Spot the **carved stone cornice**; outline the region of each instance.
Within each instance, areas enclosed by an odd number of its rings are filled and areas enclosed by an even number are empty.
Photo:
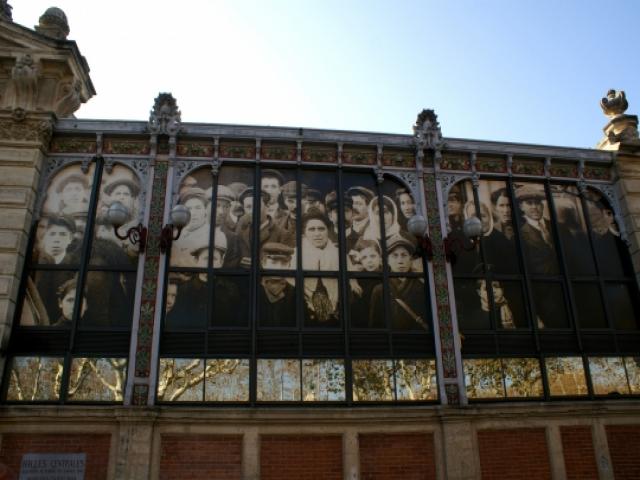
[[[47,150],[50,142],[54,123],[53,116],[48,115],[28,115],[23,111],[18,109],[10,114],[4,114],[0,113],[0,145],[7,144],[15,146],[15,144],[30,144]]]

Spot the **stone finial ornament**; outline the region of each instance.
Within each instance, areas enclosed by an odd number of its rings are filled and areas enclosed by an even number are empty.
[[[619,150],[622,145],[633,145],[637,147],[640,143],[640,139],[638,131],[638,117],[635,115],[629,115],[625,113],[628,107],[628,103],[626,98],[625,91],[611,89],[607,92],[607,96],[601,99],[600,105],[604,113],[610,120],[603,129],[604,135],[596,147],[602,150]]]
[[[423,109],[418,116],[413,127],[414,135],[414,141],[419,152],[421,152],[426,149],[430,149],[433,150],[439,148],[442,144],[442,135],[440,125],[437,119],[437,116],[433,109]]]
[[[174,136],[179,132],[181,125],[181,114],[178,108],[175,100],[171,93],[161,93],[156,97],[153,109],[150,113],[148,128],[149,132],[155,134],[165,134],[170,136]]]
[[[600,104],[603,111],[606,116],[612,118],[624,114],[628,107],[628,101],[627,103],[625,92],[621,90],[617,91],[611,88],[607,93],[606,97],[602,98]]]
[[[11,21],[13,21],[12,16],[12,9],[13,7],[9,4],[7,0],[0,0],[0,19]]]
[[[70,31],[66,15],[63,10],[56,7],[49,7],[39,19],[39,25],[34,28],[39,33],[60,40],[65,40],[67,37]]]

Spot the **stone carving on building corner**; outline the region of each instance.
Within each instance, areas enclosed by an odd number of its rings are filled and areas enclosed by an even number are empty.
[[[7,0],[0,0],[0,19],[11,21],[13,21],[12,16],[12,9],[13,7],[9,4]]]
[[[75,80],[62,83],[59,87],[59,93],[54,108],[57,115],[61,118],[69,117],[72,114],[79,108],[82,102],[81,93],[82,86],[80,80]]]
[[[413,127],[414,137],[414,141],[419,157],[424,156],[424,150],[438,150],[443,147],[443,143],[441,129],[434,110],[430,109],[423,109],[421,113],[419,114]]]
[[[638,130],[638,117],[635,115],[629,115],[625,113],[628,107],[628,102],[624,91],[611,89],[607,92],[607,96],[601,99],[600,105],[605,115],[610,119],[603,129],[604,137],[598,144],[596,148],[604,150],[616,150],[619,143],[639,145],[640,141]]]
[[[171,93],[161,93],[155,98],[154,106],[150,114],[148,125],[149,132],[153,134],[174,136],[180,131],[181,125],[181,114],[178,108],[175,100]]]
[[[34,142],[43,145],[48,145],[50,141],[52,133],[52,125],[51,121],[34,118],[26,118],[26,115],[22,115],[21,120],[13,119],[8,119],[0,120],[0,137],[4,140],[20,142]]]
[[[33,58],[30,54],[21,54],[16,60],[11,72],[11,79],[7,94],[7,101],[12,102],[8,106],[13,109],[20,108],[27,110],[33,110],[36,105],[38,90],[38,81],[40,74],[40,69],[39,62]]]

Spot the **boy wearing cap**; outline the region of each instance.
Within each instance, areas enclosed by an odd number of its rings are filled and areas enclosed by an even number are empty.
[[[72,173],[64,178],[55,190],[60,195],[60,203],[59,212],[63,215],[70,215],[79,210],[86,208],[88,201],[88,190],[89,186],[87,178],[83,175],[78,173]]]
[[[389,279],[390,295],[391,326],[395,329],[404,330],[429,330],[425,306],[426,298],[422,279],[411,277],[398,277],[394,276]],[[390,271],[394,273],[407,273],[411,271],[413,253],[415,248],[413,243],[402,235],[397,234],[388,239],[387,244],[388,253],[387,258]],[[382,285],[377,285],[372,292],[372,305],[382,305],[383,289]]]
[[[289,181],[282,186],[282,197],[286,210],[278,222],[282,235],[281,242],[293,248],[296,248],[296,228],[297,206],[297,185],[295,181]],[[303,191],[306,189],[303,185]]]
[[[70,259],[67,255],[69,252],[69,248],[72,243],[76,231],[75,222],[70,218],[66,216],[51,216],[46,219],[46,226],[42,238],[39,243],[40,249],[39,263],[51,263],[55,264],[70,263]]]
[[[190,219],[188,224],[184,228],[178,240],[172,242],[171,259],[173,265],[186,266],[193,266],[193,257],[190,253],[200,238],[208,238],[210,229],[207,213],[207,208],[208,202],[204,190],[195,187],[183,192],[180,197],[178,203],[183,205],[190,211]]]
[[[347,194],[352,200],[353,209],[351,229],[356,237],[360,238],[369,224],[369,205],[374,196],[374,192],[365,187],[355,186],[347,189]]]
[[[294,327],[296,323],[296,306],[295,289],[284,277],[262,275],[258,301],[259,311],[259,323],[261,327]],[[282,243],[269,242],[262,247],[261,260],[261,265],[264,270],[286,270],[290,268],[294,249]]]

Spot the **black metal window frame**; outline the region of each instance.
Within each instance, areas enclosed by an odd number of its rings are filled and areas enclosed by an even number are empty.
[[[49,176],[44,177],[39,190],[43,196],[45,190],[59,172],[72,166],[80,166],[84,169],[94,165],[87,215],[87,220],[81,247],[80,263],[71,265],[41,264],[33,261],[32,254],[34,250],[37,230],[41,217],[34,217],[32,222],[26,257],[24,262],[12,327],[12,331],[2,378],[1,396],[3,403],[23,405],[22,401],[7,400],[13,358],[22,357],[63,358],[63,374],[61,379],[59,400],[44,400],[32,401],[28,403],[55,404],[69,404],[68,393],[72,360],[80,358],[99,359],[122,358],[129,360],[133,313],[127,326],[81,326],[80,321],[80,305],[85,294],[88,275],[94,272],[104,272],[123,273],[134,275],[138,273],[138,263],[127,265],[91,265],[92,247],[95,237],[96,215],[105,166],[105,159],[99,155],[91,158],[89,162],[82,158],[64,157]],[[76,293],[71,324],[69,328],[21,326],[20,322],[25,298],[28,277],[31,272],[56,272],[73,271],[77,273]],[[73,400],[73,404],[106,404],[121,403],[121,401]],[[127,163],[114,159],[110,165],[120,165],[132,170]],[[51,157],[44,161],[56,165],[56,159]],[[127,368],[124,373],[123,391],[126,384],[126,372]]]
[[[383,268],[375,274],[347,271],[345,227],[338,228],[339,271],[321,271],[303,270],[301,249],[302,237],[302,196],[303,174],[315,172],[334,175],[338,205],[338,223],[344,227],[344,175],[361,175],[372,181],[379,204],[382,205],[383,190],[373,167],[342,166],[323,164],[298,164],[291,162],[261,160],[261,162],[225,159],[219,170],[229,167],[254,168],[254,176],[251,258],[251,267],[247,269],[212,268],[218,181],[221,171],[212,176],[211,219],[209,227],[209,260],[207,269],[171,266],[169,254],[166,261],[160,342],[157,369],[162,358],[191,359],[250,359],[249,400],[241,402],[224,402],[190,401],[174,402],[158,400],[156,391],[156,403],[167,405],[191,405],[284,406],[290,405],[309,406],[346,405],[350,406],[384,404],[389,405],[389,401],[353,401],[351,360],[361,360],[436,359],[433,330],[433,318],[426,261],[422,258],[423,272],[393,273],[389,271],[385,241],[383,209],[379,208],[381,245]],[[258,325],[257,292],[263,271],[260,266],[259,232],[261,172],[265,169],[294,172],[297,192],[296,241],[296,268],[289,270],[267,270],[269,276],[295,277],[296,301],[296,327],[262,327]],[[344,361],[345,401],[289,401],[267,402],[257,400],[257,363],[258,359],[327,359]],[[178,272],[195,274],[206,272],[210,297],[207,310],[207,325],[198,330],[181,331],[165,329],[166,296],[169,274]],[[424,301],[429,332],[392,330],[389,303],[389,279],[397,277],[424,279]],[[245,327],[211,327],[211,306],[214,301],[214,279],[223,275],[249,277],[250,295],[249,321]],[[335,328],[304,328],[304,291],[303,282],[306,277],[338,278],[339,288],[340,326]],[[352,278],[374,278],[381,281],[384,289],[385,321],[386,327],[382,329],[352,329],[350,325],[348,282]],[[210,338],[219,334],[232,336],[238,333],[246,335],[250,340],[249,349],[218,351],[210,347]],[[287,333],[297,344],[279,353],[274,347],[269,353],[258,353],[260,340]],[[387,345],[383,353],[372,348],[369,352],[353,354],[351,346],[354,335],[365,338],[384,339]],[[305,350],[305,342],[314,339],[321,340],[327,336],[342,337],[339,347],[332,353],[314,349],[312,353]],[[401,337],[422,340],[420,350],[411,351],[411,341],[404,351],[394,351],[394,340]],[[383,182],[393,182],[397,188],[408,188],[402,181],[386,172]],[[209,167],[210,163],[200,162],[188,173]],[[409,402],[413,404],[435,404],[439,399]],[[175,334],[182,335],[184,339],[177,339]]]
[[[581,185],[579,181],[565,179],[516,176],[478,175],[478,182],[472,181],[469,177],[455,183],[462,186],[466,181],[472,185],[475,208],[479,212],[481,203],[478,192],[479,184],[484,181],[500,181],[505,183],[509,197],[519,269],[517,274],[494,273],[486,268],[484,240],[481,236],[479,249],[483,270],[479,273],[454,273],[454,284],[459,280],[485,280],[490,310],[491,330],[465,330],[459,326],[463,337],[461,354],[463,359],[490,359],[533,358],[539,360],[543,391],[543,397],[474,398],[468,401],[475,403],[534,401],[596,400],[609,397],[594,394],[589,362],[591,357],[611,357],[638,356],[640,352],[640,329],[631,330],[615,329],[605,290],[607,281],[634,286],[636,294],[638,290],[637,279],[632,275],[606,277],[601,272],[601,264],[594,246],[595,237],[587,207],[585,192],[589,190],[597,191],[606,201],[611,209],[615,210],[609,199],[593,185]],[[517,214],[518,204],[515,195],[514,183],[532,183],[544,186],[545,199],[549,212],[553,238],[560,269],[557,275],[542,275],[529,272],[523,249],[521,231],[521,217]],[[589,243],[589,250],[596,269],[595,275],[572,275],[568,269],[565,248],[559,234],[557,213],[551,188],[555,185],[575,187],[578,192]],[[588,395],[564,396],[551,396],[547,374],[545,358],[576,357],[581,358],[588,390]],[[528,324],[528,328],[519,328],[512,331],[497,327],[496,311],[491,284],[492,280],[501,281],[519,281]],[[531,284],[535,282],[550,281],[561,285],[565,310],[569,324],[568,328],[539,328],[536,321],[536,312]],[[607,324],[607,328],[581,328],[578,317],[573,283],[597,282]],[[471,338],[478,343],[465,352],[465,345]],[[613,343],[613,348],[602,348],[602,339]],[[630,264],[630,256],[627,249],[622,260]],[[640,395],[632,393],[623,397],[636,397]],[[585,346],[585,338],[590,340]],[[624,345],[619,345],[622,338]],[[621,395],[611,395],[615,398]]]

